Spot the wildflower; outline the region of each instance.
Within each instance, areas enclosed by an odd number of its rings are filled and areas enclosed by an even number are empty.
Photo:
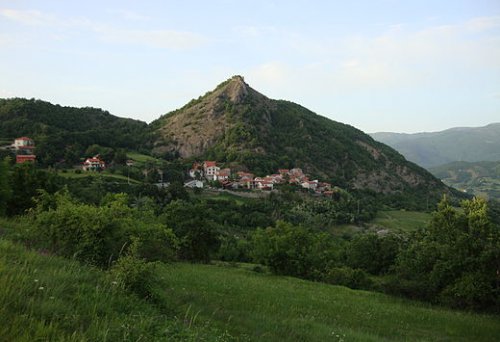
[[[118,284],[117,281],[113,281],[112,284],[113,285],[117,285]]]
[[[35,279],[34,282],[36,283],[40,280],[37,279]]]
[[[42,286],[37,289],[39,290],[44,290],[44,287]]]

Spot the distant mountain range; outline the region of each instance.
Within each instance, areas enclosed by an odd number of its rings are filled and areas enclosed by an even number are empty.
[[[495,199],[500,200],[500,161],[495,162],[489,161],[481,162],[454,162],[429,169],[434,175],[442,180],[446,184],[469,194],[490,199]]]
[[[407,134],[382,132],[369,134],[376,140],[386,144],[392,147],[405,156],[405,158],[423,167],[428,168],[437,166],[456,161],[466,161],[470,162],[483,161],[500,161],[500,123],[493,123],[483,127],[465,127],[453,128],[439,132]]]

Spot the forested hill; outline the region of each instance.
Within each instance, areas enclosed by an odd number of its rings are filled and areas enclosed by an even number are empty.
[[[149,130],[147,123],[131,119],[120,118],[100,109],[88,107],[78,108],[56,105],[40,100],[16,98],[12,99],[0,99],[0,140],[6,142],[20,136],[28,136],[34,139],[37,147],[37,157],[44,164],[49,165],[63,159],[73,159],[82,157],[85,150],[93,144],[113,148],[124,148],[138,150],[148,148]]]
[[[185,158],[208,158],[246,168],[257,173],[273,172],[279,168],[301,167],[307,173],[349,188],[368,189],[378,192],[391,193],[414,193],[418,191],[426,192],[431,189],[443,193],[445,186],[425,170],[414,164],[406,161],[403,156],[388,146],[373,140],[370,136],[351,126],[330,120],[292,102],[270,99],[253,89],[238,75],[221,84],[212,91],[192,101],[180,109],[165,115],[151,124],[159,137],[154,146],[155,153],[176,154]]]
[[[470,162],[485,161],[500,161],[500,123],[494,123],[483,127],[467,127],[453,128],[439,132],[407,134],[383,132],[370,134],[373,138],[392,147],[404,155],[407,159],[427,168],[437,166],[456,161],[466,161]]]

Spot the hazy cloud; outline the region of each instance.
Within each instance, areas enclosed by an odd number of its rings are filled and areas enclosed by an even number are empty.
[[[147,16],[134,11],[122,9],[115,9],[113,10],[109,10],[108,12],[110,13],[118,16],[125,20],[134,21],[145,21],[150,19],[151,18]]]
[[[36,10],[21,10],[7,9],[3,8],[5,9],[0,9],[0,15],[8,19],[22,24],[29,25],[42,25],[51,24],[55,22],[55,18],[51,15],[46,14]]]
[[[480,17],[474,18],[470,20],[466,23],[466,28],[473,31],[479,31],[477,32],[489,30],[495,28],[500,27],[500,16],[492,16],[490,17]]]
[[[142,30],[135,30],[123,29],[98,22],[90,20],[84,17],[74,17],[62,18],[49,14],[34,10],[24,10],[0,9],[0,15],[14,21],[27,25],[43,25],[55,27],[62,29],[74,28],[89,31],[95,34],[97,38],[103,41],[115,43],[141,45],[156,48],[164,48],[178,50],[191,49],[205,44],[208,40],[203,36],[194,32],[172,30],[168,29]],[[120,10],[114,12],[129,20],[144,20],[148,18],[132,11]],[[54,34],[50,36],[56,40],[60,39],[58,35]],[[3,39],[0,35],[0,45]]]
[[[204,37],[195,33],[183,31],[167,30],[123,30],[110,28],[102,28],[97,31],[101,39],[108,42],[143,45],[158,48],[164,48],[178,50],[190,49],[195,48],[206,43],[207,39]]]

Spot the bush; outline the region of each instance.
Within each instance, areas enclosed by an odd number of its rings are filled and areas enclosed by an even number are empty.
[[[363,289],[368,290],[373,287],[373,283],[368,276],[366,272],[360,269],[354,269],[347,267],[335,267],[329,269],[325,276],[323,280],[328,283],[336,285],[340,285],[348,287],[354,289]]]
[[[156,282],[156,275],[155,271],[156,263],[147,261],[139,257],[140,243],[138,239],[134,239],[125,256],[120,256],[111,269],[111,273],[118,285],[129,291],[130,291],[143,298],[151,298],[153,293],[152,291],[153,287]]]
[[[333,259],[333,252],[332,241],[329,235],[322,233],[315,233],[305,228],[287,223],[283,221],[278,221],[275,227],[270,227],[264,230],[260,229],[256,230],[252,237],[252,252],[254,261],[264,264],[270,267],[271,271],[276,274],[294,276],[309,279],[320,279],[329,262]]]

